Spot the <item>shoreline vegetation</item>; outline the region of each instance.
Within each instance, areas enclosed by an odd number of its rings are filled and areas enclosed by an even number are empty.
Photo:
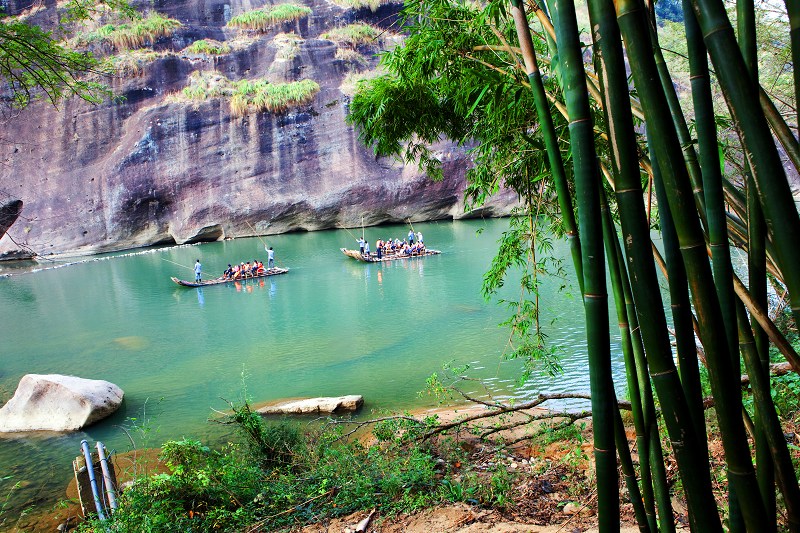
[[[161,449],[134,450],[115,459],[125,491],[120,499],[121,506],[110,522],[79,521],[74,500],[60,503],[58,511],[27,515],[16,524],[20,531],[64,525],[82,531],[171,531],[177,528],[193,531],[341,531],[367,519],[379,531],[555,531],[568,526],[571,530],[590,531],[597,527],[597,509],[590,412],[579,409],[547,409],[548,402],[589,398],[584,394],[543,394],[528,402],[504,403],[488,397],[475,397],[432,377],[427,392],[439,399],[441,405],[400,413],[373,413],[369,420],[262,417],[255,412],[256,404],[235,405],[210,422],[231,425],[231,438],[215,447],[190,439],[166,442]],[[705,411],[711,434],[709,445],[716,501],[724,509],[727,498],[723,451],[713,410]],[[688,513],[673,457],[665,455],[676,525],[688,528]],[[636,531],[633,508],[620,475],[620,521],[623,531]],[[619,402],[625,422],[625,438],[636,452],[629,403]],[[797,401],[784,406],[792,438],[799,405]],[[797,383],[795,373],[778,375],[776,390]],[[74,499],[73,487],[66,494]]]

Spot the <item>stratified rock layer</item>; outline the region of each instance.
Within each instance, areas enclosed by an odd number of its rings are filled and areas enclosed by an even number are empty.
[[[27,374],[21,379],[13,397],[0,409],[0,432],[51,431],[72,431],[80,429],[100,420],[115,412],[121,404],[124,394],[119,387],[107,381],[86,379],[72,376]]]
[[[270,405],[257,409],[258,413],[267,415],[284,414],[337,414],[356,411],[362,407],[364,401],[362,395],[348,395],[340,397],[323,397],[285,401]]]
[[[179,32],[152,45],[165,56],[143,66],[137,74],[113,80],[113,88],[123,101],[94,106],[73,98],[56,109],[44,102],[35,104],[0,126],[0,157],[0,191],[25,203],[22,216],[0,243],[0,255],[20,249],[12,240],[39,254],[90,253],[159,244],[197,242],[249,235],[461,217],[464,212],[465,173],[471,164],[465,150],[443,142],[438,148],[445,179],[434,183],[415,168],[390,159],[378,159],[357,141],[357,133],[346,124],[348,75],[376,66],[378,46],[358,45],[359,60],[336,52],[343,46],[320,37],[328,30],[358,20],[387,25],[393,23],[398,5],[383,6],[379,12],[345,9],[325,0],[304,0],[314,14],[301,20],[280,25],[262,35],[225,27],[230,17],[266,4],[260,0],[205,1],[189,0],[170,2],[164,0],[141,5],[179,19],[185,25]],[[313,102],[278,114],[262,112],[241,117],[232,115],[228,99],[216,98],[193,102],[174,97],[189,83],[189,75],[196,70],[216,71],[232,80],[266,78],[273,82],[313,79],[321,87]],[[180,52],[190,43],[204,37],[230,41],[244,37],[246,42],[223,56],[198,56]],[[517,197],[508,192],[477,214],[484,216],[506,214]],[[286,38],[272,40],[278,33],[297,35],[292,53],[285,53]],[[52,6],[35,16],[46,18]],[[393,38],[384,41],[387,47],[398,40]]]

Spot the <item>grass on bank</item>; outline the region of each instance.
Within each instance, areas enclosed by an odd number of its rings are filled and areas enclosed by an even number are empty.
[[[77,43],[83,45],[93,43],[109,43],[119,50],[138,48],[154,43],[159,38],[171,36],[175,31],[183,26],[179,21],[162,15],[154,11],[143,18],[127,23],[115,25],[107,24],[91,32],[78,35],[75,39]]]
[[[243,116],[248,114],[261,112],[282,113],[291,108],[306,104],[311,102],[320,89],[319,85],[312,80],[304,80],[287,83],[271,83],[265,79],[232,81],[217,72],[204,72],[200,71],[193,73],[190,77],[190,85],[184,88],[179,95],[179,100],[202,101],[213,98],[229,98],[231,113],[235,116]]]
[[[232,418],[244,441],[229,444],[221,450],[213,450],[197,441],[187,440],[168,442],[163,447],[162,458],[171,473],[141,478],[121,495],[119,508],[106,523],[88,522],[81,526],[80,531],[124,531],[149,532],[172,531],[264,531],[346,515],[361,510],[379,508],[383,515],[413,511],[443,502],[469,501],[477,505],[497,506],[510,503],[512,495],[511,477],[505,467],[478,473],[466,469],[464,450],[452,443],[436,447],[413,439],[428,426],[405,420],[391,420],[376,426],[374,434],[378,441],[371,445],[343,437],[342,425],[313,429],[288,422],[268,423],[246,404],[235,409]]]
[[[313,12],[309,7],[292,4],[278,4],[273,6],[246,12],[239,15],[235,16],[228,22],[227,26],[232,27],[260,31],[265,31],[277,24],[284,22],[302,19]]]

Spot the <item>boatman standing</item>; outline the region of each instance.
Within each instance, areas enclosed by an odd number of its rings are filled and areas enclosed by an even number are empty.
[[[273,247],[269,247],[267,251],[268,257],[268,269],[270,269],[274,268],[274,252]]]
[[[202,277],[201,271],[202,267],[199,259],[198,258],[194,266],[194,270],[196,279],[196,282],[201,282],[201,275]]]

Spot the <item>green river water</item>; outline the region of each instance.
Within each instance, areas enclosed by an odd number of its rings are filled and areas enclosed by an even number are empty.
[[[272,236],[266,240],[276,251],[276,263],[291,270],[288,274],[250,282],[193,289],[176,286],[169,277],[194,278],[189,266],[200,258],[206,278],[218,275],[228,262],[266,259],[260,239],[253,238],[170,248],[100,258],[0,279],[0,321],[5,327],[0,349],[0,405],[9,399],[25,373],[58,373],[111,381],[125,390],[125,402],[116,414],[84,431],[66,435],[31,435],[20,438],[0,438],[0,503],[11,493],[7,516],[30,504],[49,506],[63,495],[81,439],[101,440],[119,453],[133,449],[128,432],[139,447],[156,446],[168,439],[191,437],[211,443],[225,440],[232,428],[208,422],[210,416],[246,395],[254,403],[290,397],[362,394],[366,402],[362,417],[374,410],[402,410],[435,405],[431,398],[419,395],[428,377],[448,362],[471,365],[473,375],[482,378],[497,397],[525,399],[539,393],[589,390],[580,299],[558,291],[564,280],[554,279],[542,288],[542,319],[552,344],[562,346],[564,374],[554,378],[541,374],[519,388],[516,383],[521,362],[502,360],[509,331],[497,325],[508,315],[504,306],[483,300],[479,287],[507,223],[504,219],[415,224],[429,248],[442,250],[441,256],[368,265],[343,256],[339,247],[357,247],[350,231],[342,230]],[[366,229],[367,239],[405,236],[409,227],[400,225]],[[619,346],[612,346],[619,389],[624,381]],[[517,284],[509,282],[503,297],[518,298]],[[566,258],[567,246],[556,242],[556,253]],[[10,491],[15,482],[23,482],[23,487]]]

